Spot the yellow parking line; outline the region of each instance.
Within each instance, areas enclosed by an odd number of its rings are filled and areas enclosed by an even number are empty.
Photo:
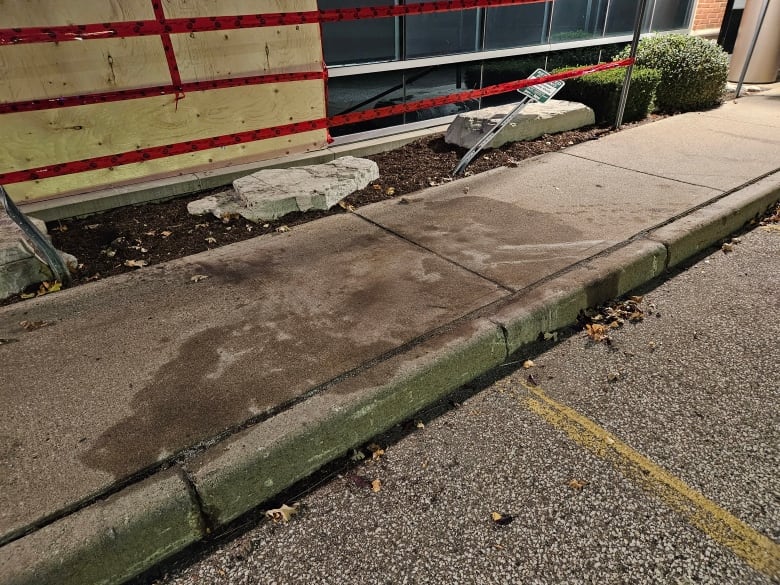
[[[572,440],[613,465],[627,477],[661,499],[689,522],[711,538],[729,549],[757,570],[775,579],[780,578],[780,546],[719,506],[715,503],[638,452],[586,417],[547,396],[540,387],[522,384],[532,395],[524,400],[529,409],[557,428],[565,432]]]

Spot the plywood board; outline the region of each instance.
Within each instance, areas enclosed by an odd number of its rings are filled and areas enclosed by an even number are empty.
[[[202,16],[227,16],[243,14],[255,14],[289,12],[310,11],[317,10],[317,0],[164,0],[164,8],[167,18],[186,18]]]
[[[303,152],[323,149],[327,144],[327,134],[325,130],[318,130],[260,141],[176,156],[117,167],[35,181],[13,184],[5,187],[14,202],[21,203],[87,192],[109,187],[141,182],[153,178],[169,177],[202,170],[218,168],[253,161],[265,160]]]
[[[171,95],[39,111],[0,115],[0,171],[13,171],[274,126],[326,117],[324,79],[189,92],[178,104]],[[170,84],[170,74],[159,36],[0,47],[0,102],[57,97]],[[202,81],[248,75],[321,70],[322,62],[319,25],[287,26],[171,35],[183,81]],[[260,160],[325,147],[327,133],[323,130],[200,152],[124,166],[9,186],[9,192],[18,202],[46,198],[162,175],[170,175],[248,160]],[[0,0],[0,8],[5,26],[43,26],[154,19],[151,0],[91,0],[77,3],[54,0],[30,0],[23,2]],[[316,0],[163,0],[168,18],[316,10]]]
[[[0,144],[0,172],[30,168],[146,148],[322,118],[326,116],[322,95],[324,91],[322,79],[284,83],[237,87],[190,93],[176,104],[170,95],[118,102],[2,115],[3,140]]]
[[[150,0],[89,0],[85,1],[65,0],[0,0],[0,11],[3,28],[55,26],[137,20],[154,20],[154,14]]]
[[[0,103],[37,99],[44,99],[170,84],[171,78],[160,38],[155,36],[124,39],[107,39],[84,42],[74,42],[14,45],[0,47]]]
[[[171,35],[182,81],[200,81],[218,78],[286,72],[320,71],[322,67],[319,26],[315,24],[308,25],[260,28]]]

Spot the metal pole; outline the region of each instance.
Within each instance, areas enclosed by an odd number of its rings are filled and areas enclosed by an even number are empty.
[[[647,0],[639,0],[637,7],[633,36],[630,54],[631,59],[636,58],[637,49],[641,33],[642,25],[646,8]],[[631,75],[633,70],[633,63],[627,67],[624,83],[619,102],[615,125],[615,129],[619,129],[622,124],[622,122],[630,86]]]
[[[741,89],[753,54],[768,7],[769,3],[769,0],[764,0],[757,26],[750,44],[748,51],[745,56],[745,60],[741,72],[736,89],[736,94],[735,99],[739,98]]]

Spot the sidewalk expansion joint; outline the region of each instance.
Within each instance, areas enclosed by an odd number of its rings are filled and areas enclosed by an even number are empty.
[[[212,518],[207,512],[200,493],[199,493],[195,484],[186,470],[181,466],[177,464],[176,469],[177,475],[185,485],[190,498],[198,511],[200,531],[203,537],[207,536],[213,533],[216,528]]]
[[[512,293],[518,292],[517,290],[507,286],[478,272],[463,265],[395,231],[362,215],[359,210],[353,213],[361,219],[374,226],[426,252],[431,254],[448,263],[496,286],[505,292]]]

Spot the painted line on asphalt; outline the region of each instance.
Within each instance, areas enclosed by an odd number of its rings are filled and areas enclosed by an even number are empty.
[[[729,549],[755,569],[774,579],[780,578],[780,546],[739,519],[696,490],[620,440],[602,427],[571,408],[552,399],[539,387],[522,383],[532,396],[524,399],[527,407],[554,427],[566,433],[573,441],[614,466],[628,478],[662,500],[690,523],[715,541]]]

